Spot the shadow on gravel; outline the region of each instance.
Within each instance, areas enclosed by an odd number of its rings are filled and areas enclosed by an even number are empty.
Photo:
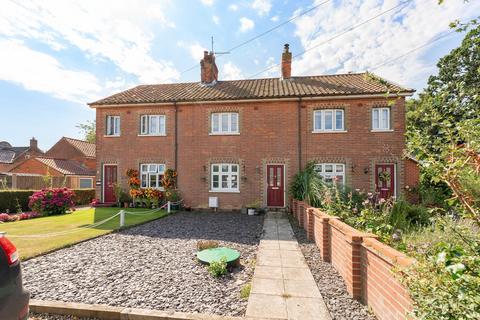
[[[216,213],[212,212],[179,212],[163,218],[121,231],[120,233],[130,235],[139,235],[157,238],[172,239],[186,239],[213,240],[229,242],[252,245],[257,245],[261,236],[261,232],[263,225],[264,216],[249,216],[245,214],[225,212]]]

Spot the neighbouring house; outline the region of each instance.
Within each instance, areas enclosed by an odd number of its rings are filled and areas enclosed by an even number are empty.
[[[0,172],[8,172],[11,168],[32,157],[43,155],[43,151],[38,148],[38,141],[33,137],[30,141],[30,145],[28,146],[13,147],[9,142],[5,141],[0,141]]]
[[[15,166],[8,171],[9,175],[18,174],[22,174],[22,176],[31,175],[33,180],[39,180],[36,176],[44,176],[49,175],[55,178],[56,184],[64,185],[68,187],[77,189],[94,188],[96,159],[95,158],[95,144],[89,143],[81,140],[63,137],[43,155],[30,158]]]
[[[281,78],[219,81],[214,53],[205,52],[201,64],[201,82],[141,85],[89,104],[96,111],[97,171],[97,196],[104,202],[115,202],[113,185],[118,182],[127,190],[126,169],[139,169],[142,187],[160,188],[162,175],[167,168],[177,169],[178,173],[178,186],[187,205],[196,208],[210,207],[210,200],[218,200],[219,208],[230,209],[239,208],[257,201],[265,206],[281,208],[287,206],[289,184],[294,174],[311,161],[315,163],[317,172],[327,181],[335,180],[356,189],[378,192],[384,197],[404,195],[408,166],[403,155],[405,144],[405,97],[411,96],[414,91],[382,79],[370,73],[357,73],[311,76],[291,76],[292,54],[286,44],[282,56]]]

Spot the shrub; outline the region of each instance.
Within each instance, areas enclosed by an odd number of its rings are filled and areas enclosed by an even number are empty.
[[[293,178],[289,188],[291,196],[296,199],[308,202],[311,206],[319,207],[321,203],[321,191],[324,185],[322,180],[319,175],[315,172],[314,168],[314,164],[315,163],[311,162],[306,165],[305,169],[297,173]]]
[[[226,257],[222,257],[220,260],[212,261],[208,267],[208,270],[212,276],[216,277],[220,277],[224,275],[228,272],[227,267]]]
[[[34,212],[27,212],[29,213],[12,214],[0,213],[0,222],[12,222],[22,220],[30,219],[38,217],[42,216],[41,215],[41,214]]]
[[[44,189],[40,191],[34,193],[30,198],[29,205],[33,211],[41,213],[45,215],[49,215],[64,214],[70,209],[74,207],[74,203],[73,199],[74,195],[73,191],[72,191],[67,188],[52,188],[50,189]]]
[[[86,205],[90,204],[93,199],[95,199],[95,189],[74,189],[74,195],[73,200],[76,205]]]
[[[219,245],[217,241],[209,240],[199,240],[197,243],[197,250],[200,251],[207,249],[213,248],[217,248]]]
[[[0,212],[6,212],[7,210],[10,212],[17,212],[17,200],[23,211],[28,211],[29,209],[28,202],[29,204],[29,197],[36,191],[30,190],[0,190]]]

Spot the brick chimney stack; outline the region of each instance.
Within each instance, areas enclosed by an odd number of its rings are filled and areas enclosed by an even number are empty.
[[[35,150],[39,149],[38,148],[38,142],[33,136],[30,140],[30,149]]]
[[[284,46],[284,50],[282,54],[281,69],[282,79],[290,79],[291,77],[291,68],[292,54],[289,50],[289,44],[285,44]]]
[[[213,52],[204,51],[204,56],[200,63],[201,67],[201,82],[204,84],[209,85],[213,85],[218,79],[218,69],[215,62],[215,56]]]

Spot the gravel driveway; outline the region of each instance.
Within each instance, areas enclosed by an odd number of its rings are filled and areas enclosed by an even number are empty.
[[[197,312],[239,316],[245,313],[247,300],[242,300],[239,295],[241,288],[251,280],[257,248],[263,225],[263,217],[253,216],[236,213],[210,213],[186,212],[172,215],[143,225],[88,241],[24,262],[23,267],[25,285],[34,299],[53,300],[166,310],[172,310],[182,312]],[[204,266],[199,264],[195,257],[197,241],[201,239],[218,240],[220,245],[234,248],[240,251],[242,267],[236,269],[229,275],[219,279],[212,278]]]

